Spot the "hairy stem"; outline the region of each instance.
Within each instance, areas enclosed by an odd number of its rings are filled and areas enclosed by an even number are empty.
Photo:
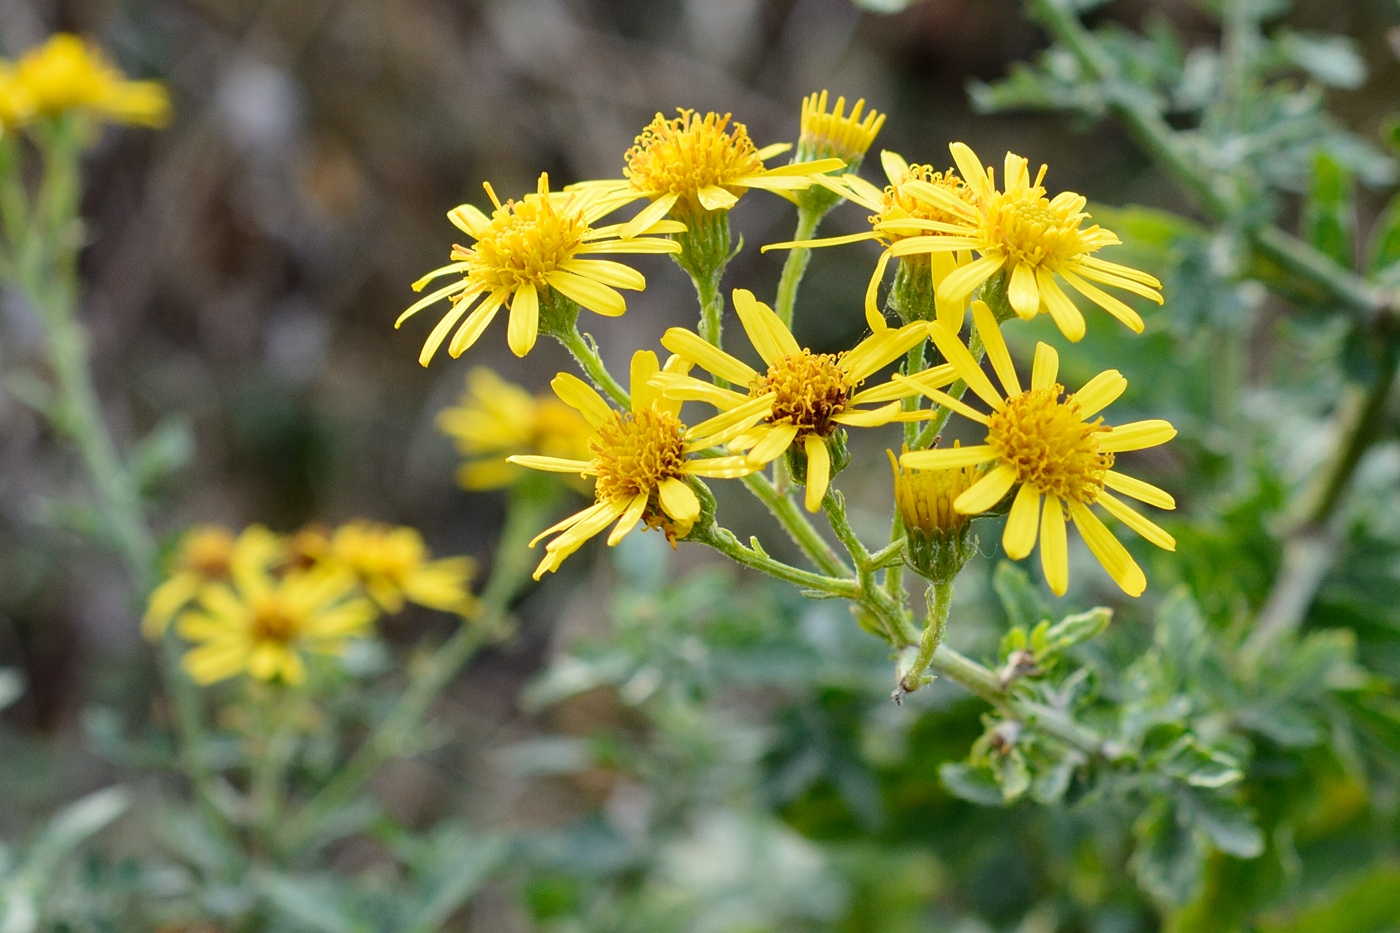
[[[558,335],[559,342],[568,350],[578,363],[581,369],[601,392],[602,391],[624,410],[630,410],[631,404],[629,393],[613,377],[599,355],[596,344],[591,338],[582,334],[575,327]]]
[[[795,247],[790,249],[784,263],[777,291],[775,311],[784,325],[791,329],[797,293],[811,258],[811,249],[806,247]],[[824,212],[799,206],[797,224],[793,239],[797,241],[808,240],[813,236]]]

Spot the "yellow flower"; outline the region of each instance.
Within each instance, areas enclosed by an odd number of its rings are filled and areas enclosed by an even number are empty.
[[[467,374],[467,386],[459,406],[442,411],[437,420],[438,428],[455,440],[459,451],[468,461],[458,470],[458,480],[465,489],[478,490],[508,486],[520,477],[520,470],[504,460],[508,452],[527,451],[561,458],[582,459],[590,456],[587,442],[593,431],[576,411],[551,396],[533,396],[520,386],[505,381],[488,368],[474,368]]]
[[[987,427],[986,443],[977,446],[910,452],[901,457],[902,466],[923,469],[945,469],[993,463],[987,473],[954,501],[955,509],[970,516],[989,510],[1019,485],[1002,536],[1007,556],[1018,561],[1032,552],[1039,532],[1042,565],[1050,588],[1057,594],[1064,594],[1068,581],[1065,511],[1097,559],[1125,592],[1138,597],[1146,587],[1146,577],[1123,546],[1088,507],[1096,503],[1152,543],[1170,551],[1176,548],[1171,536],[1116,497],[1113,491],[1160,508],[1175,508],[1173,497],[1156,487],[1113,470],[1116,454],[1161,445],[1177,434],[1167,421],[1149,420],[1111,427],[1095,416],[1120,396],[1128,382],[1116,369],[1102,372],[1071,395],[1057,382],[1058,354],[1044,342],[1037,345],[1029,390],[1023,390],[990,309],[980,301],[973,304],[974,319],[1006,394],[1000,394],[958,337],[936,322],[929,324],[930,337],[969,388],[993,409],[988,416],[930,386],[919,386],[932,399]]]
[[[419,292],[431,279],[460,273],[461,279],[418,300],[400,315],[395,328],[426,306],[450,297],[451,307],[426,340],[418,361],[425,367],[454,326],[475,306],[454,334],[447,351],[455,358],[472,346],[503,306],[509,304],[508,343],[514,355],[525,356],[536,343],[542,303],[549,301],[553,290],[580,306],[607,316],[622,316],[627,306],[618,289],[643,290],[645,277],[628,266],[609,260],[578,258],[586,254],[675,253],[682,247],[667,238],[632,239],[640,234],[675,232],[684,228],[673,222],[648,223],[623,234],[618,224],[595,228],[591,224],[618,206],[617,200],[593,191],[550,192],[547,174],[540,174],[536,192],[502,204],[489,184],[483,185],[495,208],[490,217],[469,203],[454,208],[447,217],[476,242],[473,247],[453,246],[450,264],[434,270],[413,284]]]
[[[546,547],[546,555],[534,572],[535,579],[558,568],[563,560],[612,522],[618,522],[606,542],[614,546],[641,522],[664,531],[671,543],[686,536],[701,516],[701,503],[687,477],[731,478],[746,475],[760,468],[742,456],[692,458],[690,454],[722,442],[743,426],[761,403],[742,406],[689,428],[678,419],[682,403],[664,398],[650,382],[660,371],[655,353],[639,350],[631,359],[631,411],[613,410],[587,383],[562,372],[551,383],[559,398],[579,412],[593,428],[591,460],[524,455],[511,457],[509,461],[534,469],[596,477],[594,505],[545,530],[530,543],[532,547],[545,536],[560,532]],[[690,365],[674,355],[666,362],[665,373],[684,373]]]
[[[744,389],[733,391],[681,373],[661,373],[654,382],[669,399],[706,401],[727,412],[752,411],[743,432],[729,442],[730,449],[747,450],[747,461],[759,468],[798,444],[808,459],[805,504],[812,512],[819,508],[830,481],[831,459],[825,440],[841,426],[869,427],[926,416],[928,412],[902,412],[898,399],[917,394],[911,386],[891,383],[857,392],[865,379],[924,339],[924,324],[881,330],[842,354],[817,354],[801,346],[774,312],[745,289],[736,289],[733,294],[735,308],[748,338],[768,368],[763,374],[684,328],[672,328],[664,334],[661,344],[682,358]],[[944,365],[927,372],[925,379],[946,386],[955,380],[951,366]],[[860,404],[888,403],[877,409],[861,409]]]
[[[397,527],[358,519],[340,526],[317,546],[310,538],[299,538],[299,548],[315,559],[318,566],[341,571],[356,579],[380,608],[389,613],[400,612],[406,601],[441,611],[470,615],[475,611],[476,601],[468,587],[475,568],[474,562],[465,556],[433,560],[418,531],[410,527]]]
[[[1008,152],[1004,161],[1003,190],[996,190],[993,169],[984,169],[973,151],[961,142],[949,146],[961,174],[975,196],[973,205],[933,185],[913,184],[908,187],[913,196],[956,217],[955,221],[924,224],[934,235],[909,237],[890,247],[893,255],[902,256],[974,249],[980,257],[941,279],[937,289],[938,301],[959,304],[987,279],[1003,269],[1007,277],[1007,295],[1012,308],[1024,320],[1046,310],[1067,339],[1079,341],[1086,327],[1081,312],[1060,285],[1062,281],[1139,333],[1144,327],[1139,314],[1123,302],[1099,288],[1094,282],[1120,288],[1161,304],[1160,282],[1149,274],[1095,257],[1098,250],[1121,242],[1115,234],[1096,225],[1081,228],[1088,217],[1083,196],[1064,191],[1050,200],[1042,183],[1047,168],[1043,165],[1032,184],[1026,159]],[[901,232],[918,225],[906,221],[895,225]]]
[[[74,111],[117,122],[157,127],[165,126],[169,117],[169,101],[163,86],[157,81],[127,81],[98,48],[71,34],[56,34],[21,57],[16,66],[15,77],[36,116],[51,116]]]
[[[204,686],[243,673],[262,681],[280,680],[293,686],[303,682],[306,674],[303,653],[341,655],[349,639],[365,636],[377,614],[372,602],[356,594],[357,583],[350,574],[330,569],[294,570],[277,579],[262,568],[234,568],[231,584],[214,584],[201,591],[196,607],[183,613],[177,621],[177,632],[195,645],[183,658],[184,667],[194,681]]]
[[[34,116],[35,106],[32,94],[28,90],[20,81],[15,66],[11,62],[0,60],[0,129],[7,132],[24,125]]]
[[[845,98],[838,96],[834,110],[828,111],[828,92],[824,90],[804,98],[801,110],[800,133],[797,149],[797,162],[831,158],[840,159],[852,172],[870,147],[885,122],[886,115],[873,110],[861,117],[865,102],[862,98],[856,102],[849,115],[844,114]],[[819,182],[826,176],[818,176],[813,179]]]
[[[973,201],[972,192],[950,168],[944,172],[935,171],[931,165],[910,165],[899,154],[886,150],[881,152],[881,162],[889,184],[882,190],[854,174],[846,174],[836,181],[846,198],[872,211],[870,231],[842,236],[768,244],[761,250],[831,246],[873,240],[885,247],[868,283],[865,299],[866,318],[872,329],[879,331],[887,324],[876,303],[877,291],[896,243],[907,238],[919,236],[930,229],[956,229],[962,217],[943,206],[915,196],[912,189],[938,188],[952,198],[970,205]],[[935,287],[954,270],[972,261],[971,253],[965,249],[960,251],[936,252],[906,257],[906,261],[927,260],[931,286]],[[960,330],[966,302],[966,295],[956,301],[942,299],[937,302],[937,319],[956,332]]]
[[[958,497],[977,482],[983,472],[974,465],[932,470],[910,469],[903,467],[892,451],[887,451],[894,474],[894,493],[895,503],[907,532],[914,532],[926,537],[933,535],[947,536],[959,532],[969,523],[971,517],[955,510],[954,503]],[[955,440],[953,449],[960,449],[960,443]]]
[[[584,182],[575,187],[614,195],[616,206],[645,197],[652,202],[622,228],[622,236],[635,236],[670,214],[683,220],[689,216],[731,209],[747,189],[765,189],[781,193],[807,188],[816,175],[843,167],[843,160],[830,158],[765,169],[764,161],[791,148],[790,144],[775,144],[758,150],[742,124],[712,112],[700,116],[696,111],[680,108],[678,117],[669,120],[658,112],[627,153],[623,179]]]
[[[286,557],[285,545],[281,538],[259,525],[249,526],[236,539],[227,528],[215,525],[197,525],[186,531],[177,544],[171,559],[168,577],[150,593],[141,625],[143,634],[153,640],[161,636],[177,613],[192,601],[208,584],[230,580],[236,566],[247,572],[270,569]]]

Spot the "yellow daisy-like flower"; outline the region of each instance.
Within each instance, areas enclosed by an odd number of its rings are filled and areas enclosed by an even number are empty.
[[[661,342],[668,350],[745,390],[736,392],[681,373],[660,374],[655,382],[669,399],[708,401],[725,412],[750,411],[749,425],[729,443],[730,449],[747,450],[747,460],[756,466],[767,464],[797,444],[807,457],[805,508],[813,512],[819,508],[830,481],[831,459],[825,440],[841,426],[869,427],[927,416],[928,412],[903,412],[898,400],[917,393],[909,385],[890,383],[857,392],[863,381],[925,338],[923,323],[896,329],[885,328],[842,354],[818,354],[800,346],[774,311],[743,288],[733,291],[734,306],[748,338],[768,368],[762,374],[683,327],[668,329]],[[951,366],[944,365],[922,374],[927,382],[947,385],[956,380]],[[873,410],[857,407],[869,403],[887,403]]]
[[[141,624],[143,635],[153,640],[162,636],[177,613],[191,602],[208,584],[230,580],[237,567],[246,573],[270,569],[286,558],[285,542],[260,524],[251,526],[235,537],[229,529],[215,525],[197,525],[186,531],[177,544],[171,558],[168,577],[150,593]]]
[[[455,439],[458,450],[468,460],[457,472],[459,483],[469,491],[506,487],[521,476],[521,470],[505,460],[508,453],[524,451],[568,459],[583,459],[591,455],[587,444],[593,430],[575,410],[552,396],[533,396],[522,387],[506,381],[488,368],[474,368],[467,375],[467,386],[459,406],[443,410],[436,419],[439,430]]]
[[[1017,486],[1002,540],[1008,557],[1018,560],[1030,555],[1039,536],[1042,565],[1048,584],[1056,594],[1064,594],[1068,583],[1066,512],[1099,562],[1126,593],[1138,597],[1146,587],[1146,578],[1132,557],[1089,507],[1094,503],[1157,546],[1174,551],[1174,538],[1114,495],[1118,493],[1159,508],[1175,508],[1174,498],[1157,487],[1113,470],[1116,454],[1161,445],[1177,434],[1166,420],[1149,420],[1109,427],[1097,415],[1121,395],[1128,382],[1117,370],[1104,371],[1071,395],[1057,382],[1058,354],[1044,342],[1037,345],[1029,390],[1023,390],[990,309],[976,301],[973,310],[978,329],[1006,395],[1000,394],[958,337],[936,322],[929,324],[930,337],[961,379],[993,410],[988,416],[934,388],[909,379],[929,397],[988,428],[984,445],[911,452],[900,457],[902,466],[923,469],[945,469],[991,463],[986,475],[954,501],[955,510],[973,516],[992,508]]]
[[[403,610],[405,601],[441,611],[469,615],[476,610],[476,601],[470,592],[469,583],[475,569],[475,562],[465,556],[433,560],[419,532],[413,528],[357,519],[340,526],[318,545],[307,537],[298,537],[299,550],[315,559],[318,566],[345,572],[357,580],[379,607],[389,614]]]
[[[24,125],[34,116],[35,108],[33,97],[19,80],[17,71],[13,63],[0,60],[0,130],[8,132]]]
[[[840,159],[852,172],[873,143],[887,116],[872,109],[862,117],[865,99],[858,99],[848,115],[844,113],[845,97],[838,97],[833,110],[828,110],[828,91],[824,90],[805,97],[801,109],[800,132],[797,148],[797,161],[811,161],[830,158]],[[818,176],[813,179],[820,182],[827,176]]]
[[[611,260],[579,258],[587,254],[676,253],[682,247],[671,240],[639,235],[682,231],[683,225],[662,221],[635,226],[625,234],[619,224],[594,228],[591,224],[618,207],[620,202],[597,191],[550,192],[547,174],[540,174],[536,192],[502,204],[489,183],[483,185],[495,208],[489,217],[470,203],[456,207],[447,215],[452,223],[475,240],[473,247],[453,246],[450,264],[434,270],[413,284],[414,291],[421,291],[428,282],[446,275],[461,275],[461,279],[422,298],[404,311],[396,322],[396,328],[421,309],[447,298],[452,306],[429,335],[418,360],[425,366],[460,320],[447,351],[454,359],[474,344],[502,307],[509,304],[508,343],[514,355],[525,356],[536,344],[542,303],[551,299],[551,289],[580,306],[607,316],[621,316],[627,308],[619,289],[641,290],[646,286],[644,276],[630,267]]]
[[[263,569],[235,567],[231,584],[214,584],[201,591],[196,607],[183,613],[176,622],[179,635],[196,644],[183,658],[184,667],[194,681],[204,686],[243,673],[262,681],[279,680],[292,686],[306,680],[304,653],[340,655],[350,639],[366,636],[378,612],[372,602],[356,594],[357,582],[347,573],[323,568],[291,571],[279,579]]]
[[[108,60],[100,49],[71,34],[57,34],[20,57],[15,68],[15,79],[32,113],[38,116],[51,116],[74,111],[117,122],[157,127],[165,126],[169,118],[169,100],[160,82],[127,80]]]
[[[877,332],[887,324],[876,303],[877,291],[897,242],[912,237],[927,238],[928,229],[957,229],[962,216],[911,192],[934,187],[969,207],[975,202],[972,191],[951,168],[943,172],[935,171],[931,165],[911,165],[899,154],[886,150],[881,153],[882,166],[889,183],[883,190],[854,174],[846,174],[835,181],[846,198],[872,211],[869,231],[841,236],[768,244],[762,250],[832,246],[872,240],[885,247],[870,278],[865,298],[867,323]],[[906,255],[906,261],[928,260],[931,283],[934,288],[956,269],[972,261],[971,251],[965,249]],[[937,318],[955,332],[960,329],[966,303],[965,295],[958,301],[941,298],[937,302]]]
[[[663,530],[672,543],[688,534],[701,515],[701,503],[687,477],[727,478],[744,476],[760,468],[744,456],[693,458],[692,453],[723,442],[743,427],[764,402],[744,405],[689,428],[678,419],[682,402],[664,398],[651,382],[661,370],[654,352],[638,351],[631,360],[631,411],[619,411],[610,407],[591,387],[570,374],[560,373],[551,384],[561,400],[575,409],[592,425],[591,460],[524,455],[511,457],[510,461],[533,469],[595,477],[595,504],[543,531],[530,545],[558,531],[534,573],[535,580],[559,567],[563,560],[611,523],[617,522],[606,543],[616,545],[640,523]],[[678,374],[687,370],[690,364],[674,356],[667,361],[664,372]]]
[[[952,215],[956,220],[923,223],[933,235],[908,237],[890,247],[893,256],[975,250],[979,257],[941,279],[936,291],[940,302],[961,304],[980,285],[999,271],[1006,271],[1008,301],[1020,318],[1029,319],[1046,310],[1064,335],[1073,342],[1082,338],[1086,326],[1081,312],[1061,286],[1062,281],[1139,333],[1143,328],[1142,318],[1130,306],[1099,288],[1094,282],[1119,288],[1161,304],[1160,282],[1149,274],[1094,256],[1099,249],[1122,242],[1115,234],[1096,225],[1084,228],[1086,198],[1067,191],[1049,199],[1043,184],[1045,165],[1032,183],[1026,159],[1008,152],[1004,161],[1003,191],[996,188],[993,169],[984,167],[972,150],[960,142],[949,146],[960,172],[976,198],[971,204],[934,185],[910,184],[911,195]],[[905,220],[894,227],[902,232],[919,225]]]
[[[701,116],[696,111],[680,108],[678,117],[669,120],[658,112],[627,153],[623,179],[584,182],[577,187],[614,194],[621,204],[646,197],[651,203],[622,228],[622,236],[636,236],[669,214],[683,220],[690,216],[732,208],[747,189],[764,189],[782,193],[808,188],[815,176],[843,167],[845,163],[835,157],[765,169],[764,161],[790,149],[791,144],[776,144],[760,149],[755,146],[743,124],[711,112]]]

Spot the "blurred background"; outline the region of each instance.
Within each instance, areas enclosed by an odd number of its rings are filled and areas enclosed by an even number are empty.
[[[950,140],[964,140],[991,163],[1007,148],[1050,166],[1050,191],[1073,189],[1100,203],[1190,208],[1112,123],[1071,131],[1060,116],[974,116],[968,83],[998,78],[1045,43],[1012,0],[926,0],[885,16],[836,0],[265,0],[0,0],[0,47],[11,57],[60,29],[95,37],[130,75],[166,81],[175,117],[164,132],[109,128],[87,164],[86,320],[107,417],[123,445],[158,431],[165,456],[186,462],[153,490],[159,530],[172,535],[194,522],[265,523],[278,530],[360,516],[419,527],[436,554],[489,555],[503,507],[499,493],[468,493],[453,485],[457,455],[433,419],[460,396],[467,370],[481,364],[537,390],[570,361],[546,340],[523,362],[507,353],[502,320],[464,357],[419,367],[416,354],[436,315],[426,312],[394,330],[415,278],[445,262],[456,232],[444,216],[457,203],[488,204],[480,183],[488,179],[504,199],[531,190],[543,170],[554,184],[621,176],[623,153],[652,114],[683,107],[734,113],[759,145],[796,138],[801,97],[824,88],[890,114],[876,145],[942,167]],[[0,392],[0,664],[24,670],[30,690],[4,714],[7,758],[30,765],[6,770],[0,833],[21,830],[30,814],[99,784],[110,765],[85,751],[83,719],[94,703],[135,714],[150,704],[155,669],[137,631],[138,603],[117,563],[65,528],[77,519],[56,503],[84,488],[72,454],[14,395]],[[588,549],[521,606],[521,635],[477,662],[444,713],[461,733],[492,746],[541,728],[516,702],[521,685],[541,666],[562,626],[582,630],[606,624],[595,577],[610,571]],[[1301,0],[1287,16],[1294,27],[1351,35],[1372,71],[1364,90],[1334,92],[1334,110],[1359,135],[1374,138],[1400,80],[1393,0]],[[864,326],[858,307],[875,250],[817,250],[799,307],[798,337],[817,349],[850,344]],[[613,366],[695,315],[690,281],[664,257],[641,258],[648,285],[619,320],[583,316]],[[783,254],[760,255],[756,246],[791,236],[791,206],[759,192],[745,197],[732,217],[747,244],[725,281],[772,294]],[[1141,27],[1155,17],[1171,20],[1189,38],[1215,43],[1214,21],[1187,0],[1119,0],[1093,15]],[[427,762],[398,769],[396,807],[434,809],[477,764],[457,762],[451,770]],[[0,361],[7,372],[38,371],[42,339],[29,310],[4,296]],[[521,806],[500,780],[467,781],[480,808]],[[861,230],[864,211],[846,206],[826,219],[826,235]],[[888,496],[887,472],[849,479],[849,496]],[[388,637],[406,643],[445,622],[409,618]],[[607,718],[616,712],[576,707],[566,715]],[[711,560],[682,547],[684,565]]]

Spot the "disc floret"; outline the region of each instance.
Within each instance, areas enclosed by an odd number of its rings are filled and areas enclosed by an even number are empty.
[[[1085,422],[1073,397],[1064,398],[1064,387],[1058,383],[1048,388],[1033,389],[1007,399],[1005,408],[989,417],[987,442],[995,451],[999,462],[1011,466],[1020,482],[1031,484],[1046,494],[1087,504],[1097,500],[1106,472],[1113,467],[1114,455],[1100,449],[1099,438],[1112,429],[1103,425],[1101,418]]]

